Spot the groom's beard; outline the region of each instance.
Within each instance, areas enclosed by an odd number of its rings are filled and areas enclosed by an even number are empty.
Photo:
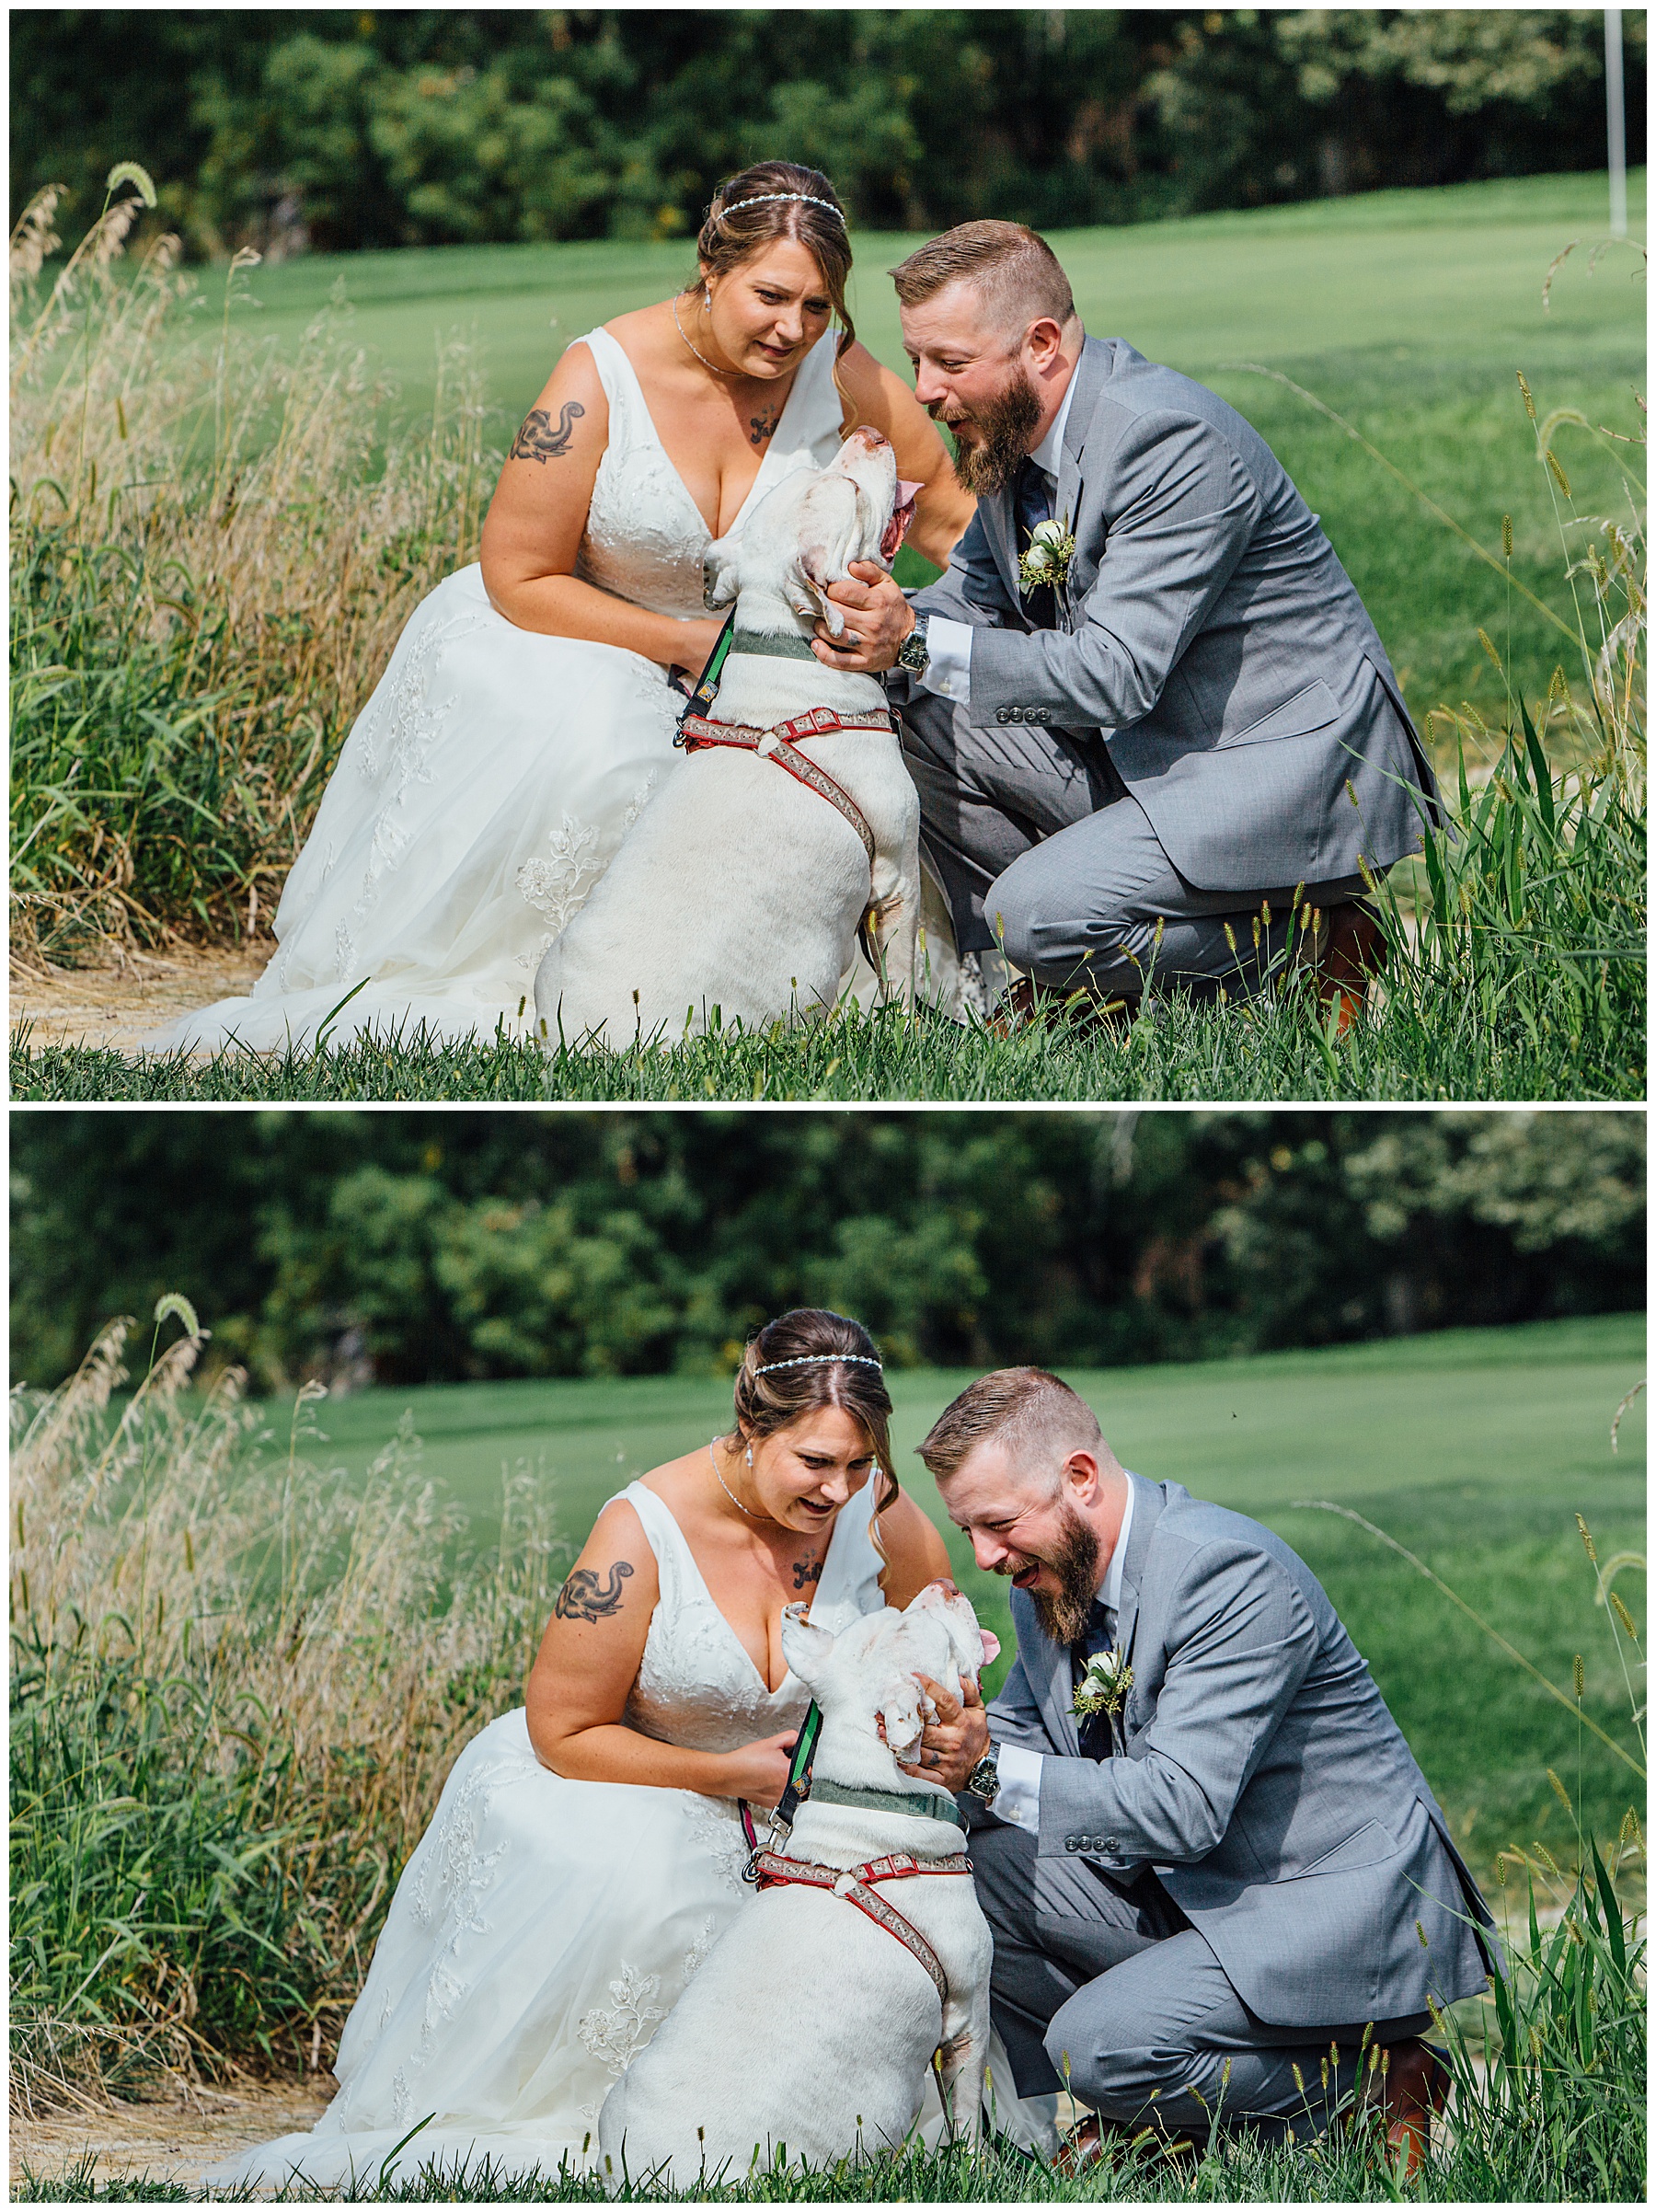
[[[1067,1646],[1076,1642],[1087,1630],[1100,1581],[1099,1565],[1100,1541],[1091,1525],[1066,1502],[1064,1508],[1064,1534],[1052,1554],[1023,1554],[1016,1570],[1009,1565],[995,1571],[1003,1573],[1019,1572],[1029,1560],[1038,1558],[1058,1579],[1060,1587],[1054,1595],[1039,1588],[1029,1592],[1042,1632],[1057,1644]]]
[[[1041,415],[1041,399],[1026,370],[1019,366],[1005,389],[991,401],[982,403],[972,414],[956,419],[938,417],[955,433],[954,472],[960,486],[978,499],[998,493],[1009,486],[1029,452]]]

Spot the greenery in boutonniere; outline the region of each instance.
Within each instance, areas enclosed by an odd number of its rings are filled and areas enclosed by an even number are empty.
[[[1067,583],[1070,567],[1075,549],[1075,539],[1068,528],[1067,518],[1062,523],[1050,519],[1036,525],[1029,545],[1019,563],[1019,587],[1026,597],[1047,584],[1062,594]]]
[[[1073,1697],[1072,1713],[1083,1722],[1103,1712],[1109,1719],[1112,1743],[1118,1751],[1125,1750],[1121,1719],[1125,1699],[1133,1681],[1133,1670],[1120,1648],[1094,1655],[1089,1661]]]

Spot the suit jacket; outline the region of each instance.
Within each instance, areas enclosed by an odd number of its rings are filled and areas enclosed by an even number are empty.
[[[1128,1882],[1148,1866],[1208,1943],[1248,2009],[1273,2025],[1330,2026],[1403,2018],[1476,1992],[1485,1984],[1490,1914],[1451,1840],[1444,1816],[1354,1646],[1309,1568],[1272,1533],[1243,1515],[1190,1497],[1181,1486],[1131,1477],[1135,1495],[1116,1631],[1133,1673],[1122,1716],[1125,1753],[1097,1763],[1079,1755],[1069,1652],[1042,1634],[1029,1598],[1011,1593],[1018,1658],[988,1714],[993,1737],[1043,1753],[1037,1855],[1074,1854]],[[965,1794],[968,1819],[994,1818]]]
[[[1075,372],[1053,511],[1077,540],[1067,588],[1068,627],[1032,630],[1022,612],[1011,491],[982,501],[942,579],[913,595],[917,608],[974,626],[968,723],[1047,722],[1109,740],[1110,758],[1179,871],[1200,890],[1251,892],[1356,876],[1361,856],[1378,871],[1420,846],[1422,818],[1436,819],[1436,788],[1378,635],[1318,523],[1263,440],[1237,412],[1199,384],[1147,360],[1122,340],[1087,339]],[[894,701],[905,703],[916,680],[899,670],[890,684]]]

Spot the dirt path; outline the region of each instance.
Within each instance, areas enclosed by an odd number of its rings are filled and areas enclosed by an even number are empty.
[[[164,954],[129,953],[121,964],[81,969],[61,969],[13,963],[10,977],[10,1027],[31,1022],[33,1044],[76,1043],[131,1051],[139,1039],[183,1012],[224,997],[246,995],[275,950],[274,939],[261,937],[239,946],[204,950],[184,948]]]
[[[170,2099],[131,2104],[116,2102],[27,2119],[12,2114],[9,2129],[11,2195],[15,2197],[26,2164],[35,2175],[59,2177],[86,2153],[93,2153],[98,2182],[142,2174],[197,2189],[202,2171],[247,2147],[313,2126],[338,2088],[331,2075],[316,2075],[302,2082],[250,2083],[232,2092],[181,2085]]]

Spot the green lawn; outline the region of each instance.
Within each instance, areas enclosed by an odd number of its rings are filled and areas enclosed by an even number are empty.
[[[1567,403],[1626,433],[1640,427],[1630,387],[1644,388],[1643,258],[1619,248],[1588,278],[1584,251],[1564,265],[1545,317],[1540,294],[1548,262],[1574,238],[1591,242],[1606,229],[1604,179],[1578,175],[1386,194],[1152,225],[1052,234],[1087,324],[1209,383],[1257,423],[1326,524],[1386,640],[1416,712],[1468,696],[1493,709],[1501,690],[1475,639],[1478,626],[1504,636],[1503,585],[1341,432],[1278,386],[1237,369],[1245,362],[1284,372],[1345,415],[1497,555],[1503,513],[1515,520],[1514,572],[1566,613],[1552,503],[1522,410],[1514,372],[1525,372],[1543,410]],[[252,274],[262,328],[289,341],[341,282],[364,340],[398,380],[404,414],[430,407],[438,333],[469,328],[486,347],[491,434],[501,443],[535,397],[565,343],[597,323],[670,292],[691,265],[684,245],[585,244],[426,249],[301,259]],[[894,297],[882,273],[916,238],[861,236],[850,305],[860,334],[883,360],[903,370]],[[1614,468],[1580,433],[1565,432],[1562,451],[1583,513],[1620,499]],[[1542,686],[1564,640],[1521,624],[1518,665],[1528,685]],[[1646,183],[1640,171],[1630,181],[1631,225],[1642,234]]]
[[[1197,1365],[1072,1373],[1123,1460],[1147,1478],[1171,1480],[1264,1520],[1303,1554],[1323,1579],[1476,1863],[1487,1872],[1499,1848],[1540,1838],[1558,1854],[1572,1844],[1570,1823],[1546,1779],[1548,1765],[1577,1786],[1577,1723],[1418,1574],[1352,1524],[1298,1503],[1318,1498],[1353,1508],[1413,1549],[1553,1680],[1568,1688],[1575,1652],[1586,1661],[1588,1711],[1638,1756],[1613,1642],[1571,1516],[1583,1514],[1604,1558],[1645,1546],[1643,1400],[1624,1420],[1618,1455],[1611,1456],[1608,1426],[1619,1399],[1643,1373],[1644,1319],[1630,1315],[1490,1331],[1455,1331],[1334,1351]],[[526,1462],[555,1492],[561,1532],[579,1542],[604,1497],[729,1423],[729,1388],[719,1380],[665,1377],[371,1390],[317,1409],[329,1458],[359,1475],[407,1406],[412,1410],[429,1469],[472,1516],[472,1540],[489,1542],[502,1470]],[[912,1447],[968,1374],[918,1370],[892,1375],[898,1475],[936,1518],[937,1496]],[[1607,1837],[1644,1790],[1632,1771],[1586,1736],[1579,1771],[1589,1822]],[[1010,1642],[1004,1584],[980,1574],[951,1529],[955,1571],[988,1625]],[[1625,1572],[1616,1586],[1638,1619],[1643,1613],[1643,1574]]]

